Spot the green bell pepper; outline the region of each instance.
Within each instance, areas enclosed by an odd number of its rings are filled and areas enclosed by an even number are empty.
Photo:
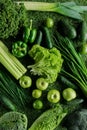
[[[12,51],[13,55],[19,58],[24,57],[27,53],[28,48],[27,44],[21,41],[19,41],[15,42],[12,46]]]

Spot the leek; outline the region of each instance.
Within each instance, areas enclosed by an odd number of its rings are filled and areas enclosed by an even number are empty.
[[[20,1],[16,2],[15,0],[15,3],[19,5],[21,4],[25,4],[24,5],[26,9],[27,10],[38,11],[42,11],[55,12],[63,15],[66,16],[76,19],[82,20],[82,18],[80,14],[80,13],[84,13],[82,12],[87,11],[87,6],[82,6],[78,5],[77,6],[75,2],[66,2],[62,3],[58,2],[51,3],[45,2],[38,2],[24,1]]]

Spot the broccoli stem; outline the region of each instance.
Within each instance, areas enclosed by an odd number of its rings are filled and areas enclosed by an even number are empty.
[[[84,11],[87,11],[87,6],[77,6],[75,3],[69,2],[62,3],[58,2],[51,3],[45,2],[39,2],[25,1],[17,1],[19,2],[14,2],[19,5],[21,4],[25,4],[24,5],[26,9],[26,10],[39,11],[43,11],[54,12],[70,17],[76,19],[82,20],[82,18],[80,14],[81,13]]]

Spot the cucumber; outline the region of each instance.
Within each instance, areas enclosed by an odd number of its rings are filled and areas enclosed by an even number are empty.
[[[81,43],[86,43],[87,39],[87,23],[84,21],[83,21],[79,23],[77,30],[77,37],[78,41],[83,42]]]
[[[0,130],[27,130],[27,119],[26,115],[18,112],[8,112],[6,113],[0,117]]]
[[[0,96],[0,100],[1,102],[4,106],[12,111],[16,111],[16,107],[14,103],[13,105],[13,103],[10,99],[5,96]]]
[[[40,45],[42,41],[42,37],[43,35],[41,30],[38,30],[36,38],[34,43]]]
[[[64,20],[60,20],[58,23],[57,30],[58,28],[58,31],[62,36],[67,37],[70,39],[72,39],[76,38],[77,34],[76,30],[74,26],[72,26],[70,22],[65,20],[64,22]]]
[[[45,47],[49,49],[51,49],[53,47],[53,43],[52,38],[50,32],[50,31],[45,25],[42,29],[44,42],[46,46]]]

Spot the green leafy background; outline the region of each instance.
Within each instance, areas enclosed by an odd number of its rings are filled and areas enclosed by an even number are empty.
[[[28,14],[29,19],[32,19],[33,21],[33,27],[39,27],[42,23],[43,25],[43,21],[48,17],[52,17],[54,19],[55,25],[53,29],[54,32],[57,26],[57,23],[59,19],[64,18],[68,19],[72,22],[77,23],[77,21],[75,20],[70,19],[64,16],[58,15],[60,14],[45,12],[41,12],[35,11],[37,12],[33,11],[29,11]],[[31,109],[33,108],[29,106],[25,106],[28,108],[27,111],[26,111],[23,113],[27,113],[29,121],[29,127],[37,117],[46,109],[48,108],[46,107],[46,108],[41,111]],[[66,0],[30,0],[31,1],[37,1],[40,2],[38,1],[49,2],[65,2]],[[87,0],[73,0],[79,5],[87,5]],[[6,109],[2,108],[0,108],[0,113],[1,115],[7,111]],[[86,21],[87,21],[87,11],[83,16]],[[68,1],[72,1],[71,0],[67,0],[68,3]],[[48,105],[50,104],[46,104],[47,107]],[[26,1],[30,1],[28,0],[26,0]],[[18,0],[14,0],[16,1]]]

